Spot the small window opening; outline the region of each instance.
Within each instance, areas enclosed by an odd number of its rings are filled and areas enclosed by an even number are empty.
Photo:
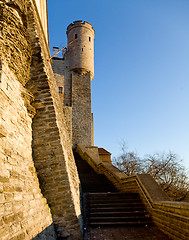
[[[63,93],[63,87],[58,87],[58,91],[59,93]]]
[[[82,47],[82,51],[83,53],[83,49]]]
[[[89,37],[89,41],[91,42],[91,37]]]
[[[76,33],[75,35],[75,39],[77,39],[78,35]]]

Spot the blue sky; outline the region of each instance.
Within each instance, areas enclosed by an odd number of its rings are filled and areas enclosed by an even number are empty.
[[[95,29],[95,76],[92,82],[92,109],[94,116],[95,145],[106,148],[114,156],[121,154],[120,143],[124,139],[130,151],[136,150],[140,156],[157,152],[172,151],[178,154],[184,161],[185,166],[189,167],[189,61],[189,0],[119,0],[115,1],[107,0],[48,0],[49,33],[50,37],[50,51],[55,46],[66,45],[66,27],[75,20],[84,20],[90,22]]]

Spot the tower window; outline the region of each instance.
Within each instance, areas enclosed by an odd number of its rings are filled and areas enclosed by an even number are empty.
[[[89,41],[91,42],[91,37],[89,37]]]
[[[58,91],[59,93],[63,93],[63,87],[58,87]]]
[[[82,51],[83,53],[83,49],[82,47]]]
[[[77,39],[78,35],[76,33],[75,35],[75,39]]]

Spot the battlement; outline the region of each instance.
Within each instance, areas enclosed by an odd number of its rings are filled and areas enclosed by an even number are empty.
[[[91,30],[95,33],[95,31],[93,27],[89,22],[80,20],[76,20],[78,21],[75,21],[68,26],[67,29],[67,33],[66,31],[67,35],[69,31],[74,28],[79,27],[85,27]]]

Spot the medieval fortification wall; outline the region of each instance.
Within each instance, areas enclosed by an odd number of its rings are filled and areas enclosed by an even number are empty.
[[[48,47],[48,41],[44,23],[41,22],[36,3],[40,1],[28,0],[18,0],[12,1],[0,0],[0,97],[1,101],[0,110],[0,235],[2,240],[47,239],[56,239],[57,236],[61,239],[69,236],[69,239],[81,239],[80,228],[82,224],[80,204],[80,184],[76,168],[72,151],[72,146],[66,124],[62,107],[52,69],[50,63],[50,57]],[[44,5],[47,1],[41,1]]]
[[[67,29],[68,42],[69,46],[62,58],[54,57],[51,64],[51,58],[49,52],[46,7],[46,0],[0,0],[0,240],[38,240],[42,239],[51,240],[61,239],[78,240],[82,239],[81,235],[82,223],[80,197],[81,188],[72,148],[77,144],[77,152],[97,173],[105,175],[114,185],[118,190],[128,192],[138,192],[157,226],[174,240],[188,239],[188,212],[189,207],[187,203],[170,202],[160,188],[149,175],[136,175],[128,177],[113,166],[109,158],[99,158],[98,148],[93,146],[93,135],[91,107],[91,81],[94,75],[94,30],[88,22],[77,21],[69,25]]]

